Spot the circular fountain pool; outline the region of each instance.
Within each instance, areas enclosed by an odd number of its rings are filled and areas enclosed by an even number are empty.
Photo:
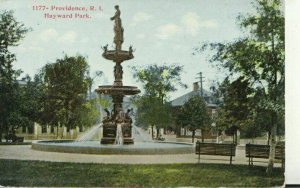
[[[113,154],[136,155],[171,154],[179,154],[194,153],[194,145],[186,143],[164,142],[136,142],[132,145],[100,145],[99,141],[80,141],[62,140],[57,141],[38,141],[32,143],[32,149],[44,151],[59,152],[73,153],[94,154]]]

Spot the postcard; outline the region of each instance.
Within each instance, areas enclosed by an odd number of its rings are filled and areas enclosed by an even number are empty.
[[[0,0],[0,142],[0,186],[51,187],[203,187],[254,187],[258,186],[269,187],[299,184],[295,167],[298,161],[293,158],[300,152],[291,148],[298,147],[296,142],[290,140],[290,133],[294,138],[297,130],[293,112],[297,112],[297,86],[289,81],[297,79],[298,66],[288,61],[297,56],[295,38],[285,33],[290,31],[295,35],[297,27],[296,1],[264,0],[189,0],[118,1],[100,0]]]

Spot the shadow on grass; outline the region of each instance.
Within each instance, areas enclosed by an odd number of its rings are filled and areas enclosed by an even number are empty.
[[[0,185],[5,186],[72,186],[80,187],[84,186],[111,187],[124,186],[128,187],[137,186],[152,186],[156,187],[177,186],[215,186],[262,187],[282,186],[284,180],[283,171],[279,168],[275,168],[272,177],[268,177],[265,172],[265,168],[257,166],[250,168],[246,165],[208,164],[163,164],[147,165],[111,164],[92,164],[72,163],[52,162],[30,161],[8,160],[0,160]]]

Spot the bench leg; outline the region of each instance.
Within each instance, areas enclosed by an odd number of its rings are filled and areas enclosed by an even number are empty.
[[[249,154],[248,161],[248,166],[252,165],[251,164],[251,158]]]

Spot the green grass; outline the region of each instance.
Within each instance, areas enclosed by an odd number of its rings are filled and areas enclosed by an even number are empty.
[[[33,161],[4,160],[0,159],[0,185],[5,186],[48,186],[86,187],[90,186],[105,187],[119,187],[117,186],[137,187],[148,186],[146,187],[187,186],[207,186],[214,187],[218,186],[257,187],[255,186],[264,187],[279,186],[283,184],[284,178],[282,170],[278,168],[274,169],[274,173],[272,177],[268,177],[265,172],[265,167],[256,167],[250,168],[244,165],[210,164],[168,164],[146,165],[109,164],[94,164],[49,162]]]

